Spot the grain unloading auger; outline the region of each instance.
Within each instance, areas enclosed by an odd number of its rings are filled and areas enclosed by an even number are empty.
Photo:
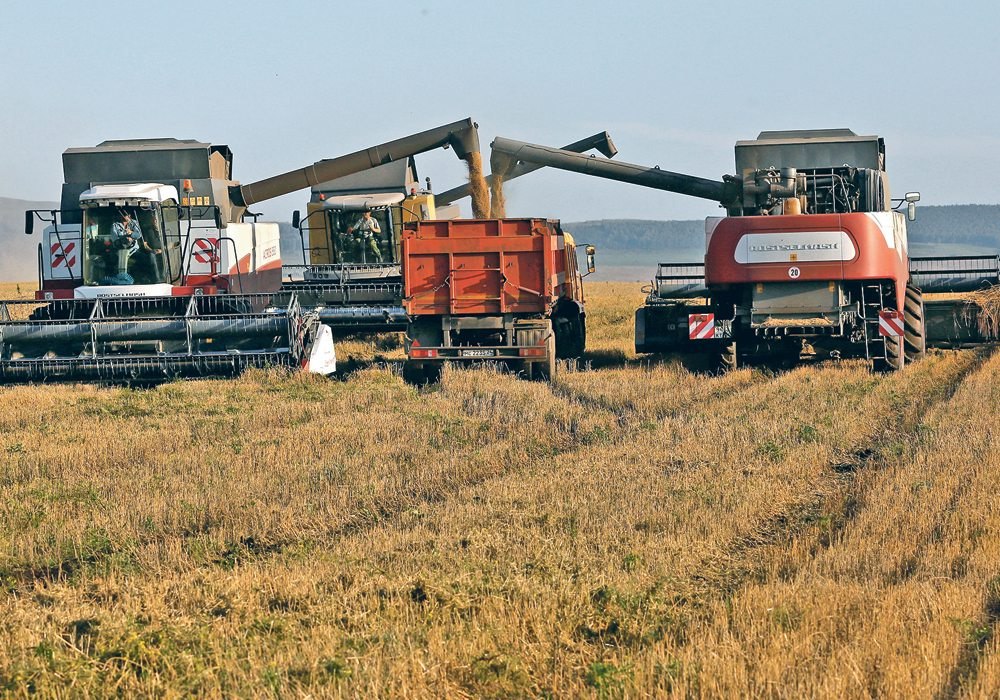
[[[564,146],[561,150],[581,154],[591,150],[596,150],[609,159],[615,157],[617,150],[607,130]],[[534,163],[521,161],[516,163],[513,167],[505,167],[503,173],[492,173],[486,177],[487,186],[491,186],[495,177],[499,174],[507,182],[540,169],[542,165]],[[447,205],[469,196],[471,192],[470,184],[466,183],[436,195],[436,201],[438,205]]]
[[[909,193],[901,200],[890,199],[882,138],[857,135],[847,129],[761,133],[756,140],[736,143],[737,174],[718,181],[571,153],[562,150],[498,138],[493,143],[491,161],[494,173],[524,161],[720,202],[728,215],[706,220],[706,255],[702,262],[661,264],[645,305],[636,314],[636,352],[695,351],[716,353],[722,367],[729,368],[744,360],[793,361],[806,356],[861,356],[881,367],[899,369],[909,359],[920,357],[928,345],[972,344],[991,340],[996,334],[977,321],[977,307],[962,301],[924,301],[923,293],[963,291],[996,282],[996,258],[958,258],[910,259],[907,253],[906,218],[912,219],[919,193]],[[905,203],[907,216],[896,210]]]
[[[417,175],[415,159],[408,157],[358,173],[313,185],[305,216],[295,211],[292,222],[300,232],[304,264],[285,267],[284,289],[296,290],[303,305],[319,308],[323,322],[342,332],[406,330],[408,321],[403,308],[401,266],[403,228],[412,223],[429,220],[458,218],[457,206],[448,205],[471,194],[470,182],[439,194],[432,192],[429,177],[425,186]],[[606,131],[566,145],[566,150],[582,152],[594,149],[611,158],[617,151]],[[378,224],[380,234],[363,239],[353,230],[366,210]],[[465,161],[479,152],[478,142],[471,141],[474,132],[469,131],[469,141],[455,148],[456,155]],[[540,168],[528,164],[508,173],[505,179],[510,180]],[[485,178],[486,188],[492,186],[492,175]]]
[[[47,223],[39,249],[40,287],[35,301],[15,300],[0,302],[0,382],[62,380],[153,381],[176,376],[230,376],[249,366],[292,365],[327,374],[334,369],[332,335],[322,318],[324,309],[296,290],[280,289],[282,275],[278,224],[258,223],[247,206],[446,144],[465,151],[479,148],[473,121],[464,120],[243,186],[232,180],[232,154],[227,146],[171,139],[109,141],[92,148],[69,149],[63,156],[65,180],[60,210],[26,212],[26,233],[31,233],[36,217]]]

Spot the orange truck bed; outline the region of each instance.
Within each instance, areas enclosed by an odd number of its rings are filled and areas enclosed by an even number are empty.
[[[573,281],[567,275],[564,235],[557,221],[531,218],[513,219],[419,221],[406,224],[402,237],[402,257],[404,288],[404,307],[410,316],[523,315],[545,315]]]

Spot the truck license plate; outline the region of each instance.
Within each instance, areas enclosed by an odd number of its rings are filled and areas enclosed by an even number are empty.
[[[491,357],[495,356],[495,351],[492,349],[473,348],[471,349],[463,349],[459,352],[461,357],[467,357],[476,358]]]

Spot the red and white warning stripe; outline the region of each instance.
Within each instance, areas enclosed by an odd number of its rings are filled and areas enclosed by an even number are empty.
[[[212,262],[216,254],[217,239],[199,238],[194,241],[194,257],[196,261],[206,264]]]
[[[715,329],[714,314],[709,313],[705,314],[689,314],[688,320],[689,330],[689,339],[694,340],[711,339],[715,338]]]
[[[879,312],[879,331],[880,335],[888,337],[893,336],[904,336],[904,323],[903,316],[900,312],[892,310],[884,310]]]
[[[75,249],[75,242],[69,242],[62,244],[56,242],[50,248],[50,263],[52,268],[57,268],[64,265],[70,268],[75,267],[78,258],[72,253]]]

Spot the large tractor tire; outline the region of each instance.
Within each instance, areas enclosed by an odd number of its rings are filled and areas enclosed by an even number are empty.
[[[925,318],[922,291],[911,286],[907,286],[905,295],[904,314],[904,352],[906,361],[913,362],[925,355],[926,348]]]
[[[903,338],[899,336],[886,336],[884,340],[885,344],[885,358],[877,358],[874,364],[875,371],[889,372],[902,370],[905,364],[906,358]]]

